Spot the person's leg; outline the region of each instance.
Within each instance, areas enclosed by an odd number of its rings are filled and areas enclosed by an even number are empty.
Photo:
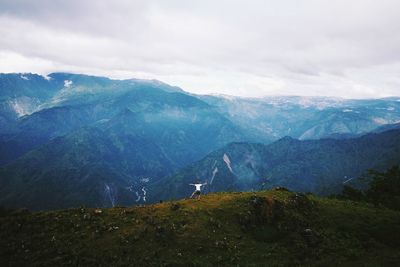
[[[194,191],[191,196],[190,198],[192,199],[194,196],[196,192],[197,191]]]

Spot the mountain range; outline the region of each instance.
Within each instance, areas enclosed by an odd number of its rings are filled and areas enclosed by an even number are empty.
[[[192,189],[188,185],[195,179],[207,183],[206,192],[233,191],[254,191],[278,187],[284,187],[290,190],[301,192],[312,192],[321,195],[327,195],[340,192],[344,184],[360,177],[370,169],[385,170],[400,163],[400,129],[393,129],[384,132],[367,134],[360,137],[342,140],[332,139],[309,140],[303,141],[289,137],[285,137],[268,145],[256,143],[232,143],[208,155],[201,160],[192,164],[171,176],[163,179],[151,187],[155,192],[151,194],[154,198],[165,199],[179,199],[189,195]]]
[[[219,95],[195,95],[156,80],[113,80],[109,78],[67,73],[54,73],[46,75],[20,74],[0,74],[0,205],[36,209],[55,209],[81,206],[104,206],[127,205],[187,196],[191,188],[186,184],[196,179],[210,182],[207,191],[254,190],[276,186],[284,186],[294,190],[327,194],[338,191],[345,180],[354,178],[370,168],[382,169],[400,163],[398,158],[399,146],[398,123],[400,119],[400,98],[352,100],[324,97],[277,96],[256,99]]]

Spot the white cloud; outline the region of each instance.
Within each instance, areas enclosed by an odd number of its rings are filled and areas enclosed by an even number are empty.
[[[346,0],[331,1],[325,0],[241,1],[237,0],[203,1],[158,0],[140,1],[119,0],[110,2],[105,0],[87,1],[72,0],[68,1],[48,0],[26,1],[2,0],[0,6],[0,72],[37,72],[43,74],[54,71],[67,71],[101,75],[117,78],[156,78],[198,93],[219,93],[254,96],[270,94],[325,95],[348,97],[370,97],[400,95],[400,80],[398,76],[400,68],[400,19],[397,13],[400,8],[400,2],[393,0]]]

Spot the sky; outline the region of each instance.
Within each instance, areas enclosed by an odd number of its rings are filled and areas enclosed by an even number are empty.
[[[348,98],[374,98],[400,95],[400,1],[396,0],[236,0],[108,0],[0,0],[0,72],[28,72],[44,74],[58,71],[99,75],[117,79],[132,78],[157,79],[170,84],[182,87],[186,91],[202,94],[224,94],[255,97],[270,95],[334,96]]]

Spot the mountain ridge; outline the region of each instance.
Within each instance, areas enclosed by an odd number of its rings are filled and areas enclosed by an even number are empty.
[[[218,193],[206,195],[199,200],[185,200],[138,207],[120,207],[105,209],[82,208],[48,212],[29,212],[21,210],[0,210],[0,261],[7,265],[15,266],[36,265],[45,266],[74,265],[97,266],[101,265],[124,266],[130,265],[151,266],[262,266],[267,264],[271,266],[334,266],[341,265],[356,266],[368,264],[372,266],[396,266],[400,261],[399,224],[400,216],[399,212],[370,204],[298,194],[281,189],[271,191]]]
[[[155,202],[159,199],[178,199],[190,194],[191,188],[187,185],[197,179],[209,183],[207,192],[239,190],[257,190],[279,186],[283,186],[295,191],[312,192],[322,194],[333,194],[341,191],[344,180],[361,176],[369,169],[382,170],[400,164],[400,130],[393,129],[382,133],[371,133],[357,138],[340,140],[334,139],[308,140],[303,141],[288,137],[283,138],[268,145],[248,143],[232,143],[208,155],[201,160],[190,165],[171,176],[164,178],[154,185],[153,201]],[[229,158],[229,167],[225,160]],[[220,179],[220,184],[214,184]]]
[[[104,77],[66,73],[53,73],[46,76],[27,74],[0,75],[0,167],[0,183],[7,179],[15,179],[14,187],[3,188],[1,197],[5,203],[15,203],[11,199],[27,199],[18,204],[30,203],[35,209],[34,196],[29,191],[31,187],[35,192],[45,188],[61,207],[76,206],[80,200],[83,204],[113,206],[119,203],[119,193],[123,203],[144,203],[174,196],[177,185],[169,190],[172,195],[168,196],[156,189],[154,195],[149,187],[155,186],[168,177],[232,142],[257,143],[250,146],[236,144],[204,165],[201,172],[194,172],[192,179],[208,177],[213,184],[215,190],[255,190],[269,186],[291,184],[293,189],[324,194],[337,191],[340,185],[332,184],[331,174],[325,175],[327,168],[336,175],[335,179],[339,181],[338,174],[352,178],[368,167],[381,167],[374,161],[375,153],[368,153],[363,160],[350,145],[343,149],[339,143],[354,142],[345,140],[351,137],[358,137],[368,132],[395,128],[400,118],[400,101],[396,98],[360,100],[350,100],[325,97],[304,97],[292,96],[266,97],[259,99],[194,95],[159,81],[133,79],[123,80],[114,80]],[[350,169],[347,162],[333,159],[338,164],[327,163],[332,147],[336,149],[333,153],[349,160],[357,158],[372,165],[355,164],[356,171]],[[398,162],[389,158],[394,152],[386,146],[376,152],[389,151],[381,156],[388,160],[387,164]],[[365,142],[360,145],[359,150],[363,151],[372,145]],[[181,196],[189,194],[190,186],[180,190]],[[77,192],[92,196],[84,202]],[[317,141],[332,136],[331,142]],[[240,157],[239,150],[247,157],[237,161]],[[259,143],[271,144],[269,150]],[[314,162],[316,171],[312,171],[310,162]],[[315,157],[311,158],[308,151],[314,151]],[[326,179],[326,184],[322,185],[317,182]],[[111,178],[103,177],[102,173],[106,173]]]

